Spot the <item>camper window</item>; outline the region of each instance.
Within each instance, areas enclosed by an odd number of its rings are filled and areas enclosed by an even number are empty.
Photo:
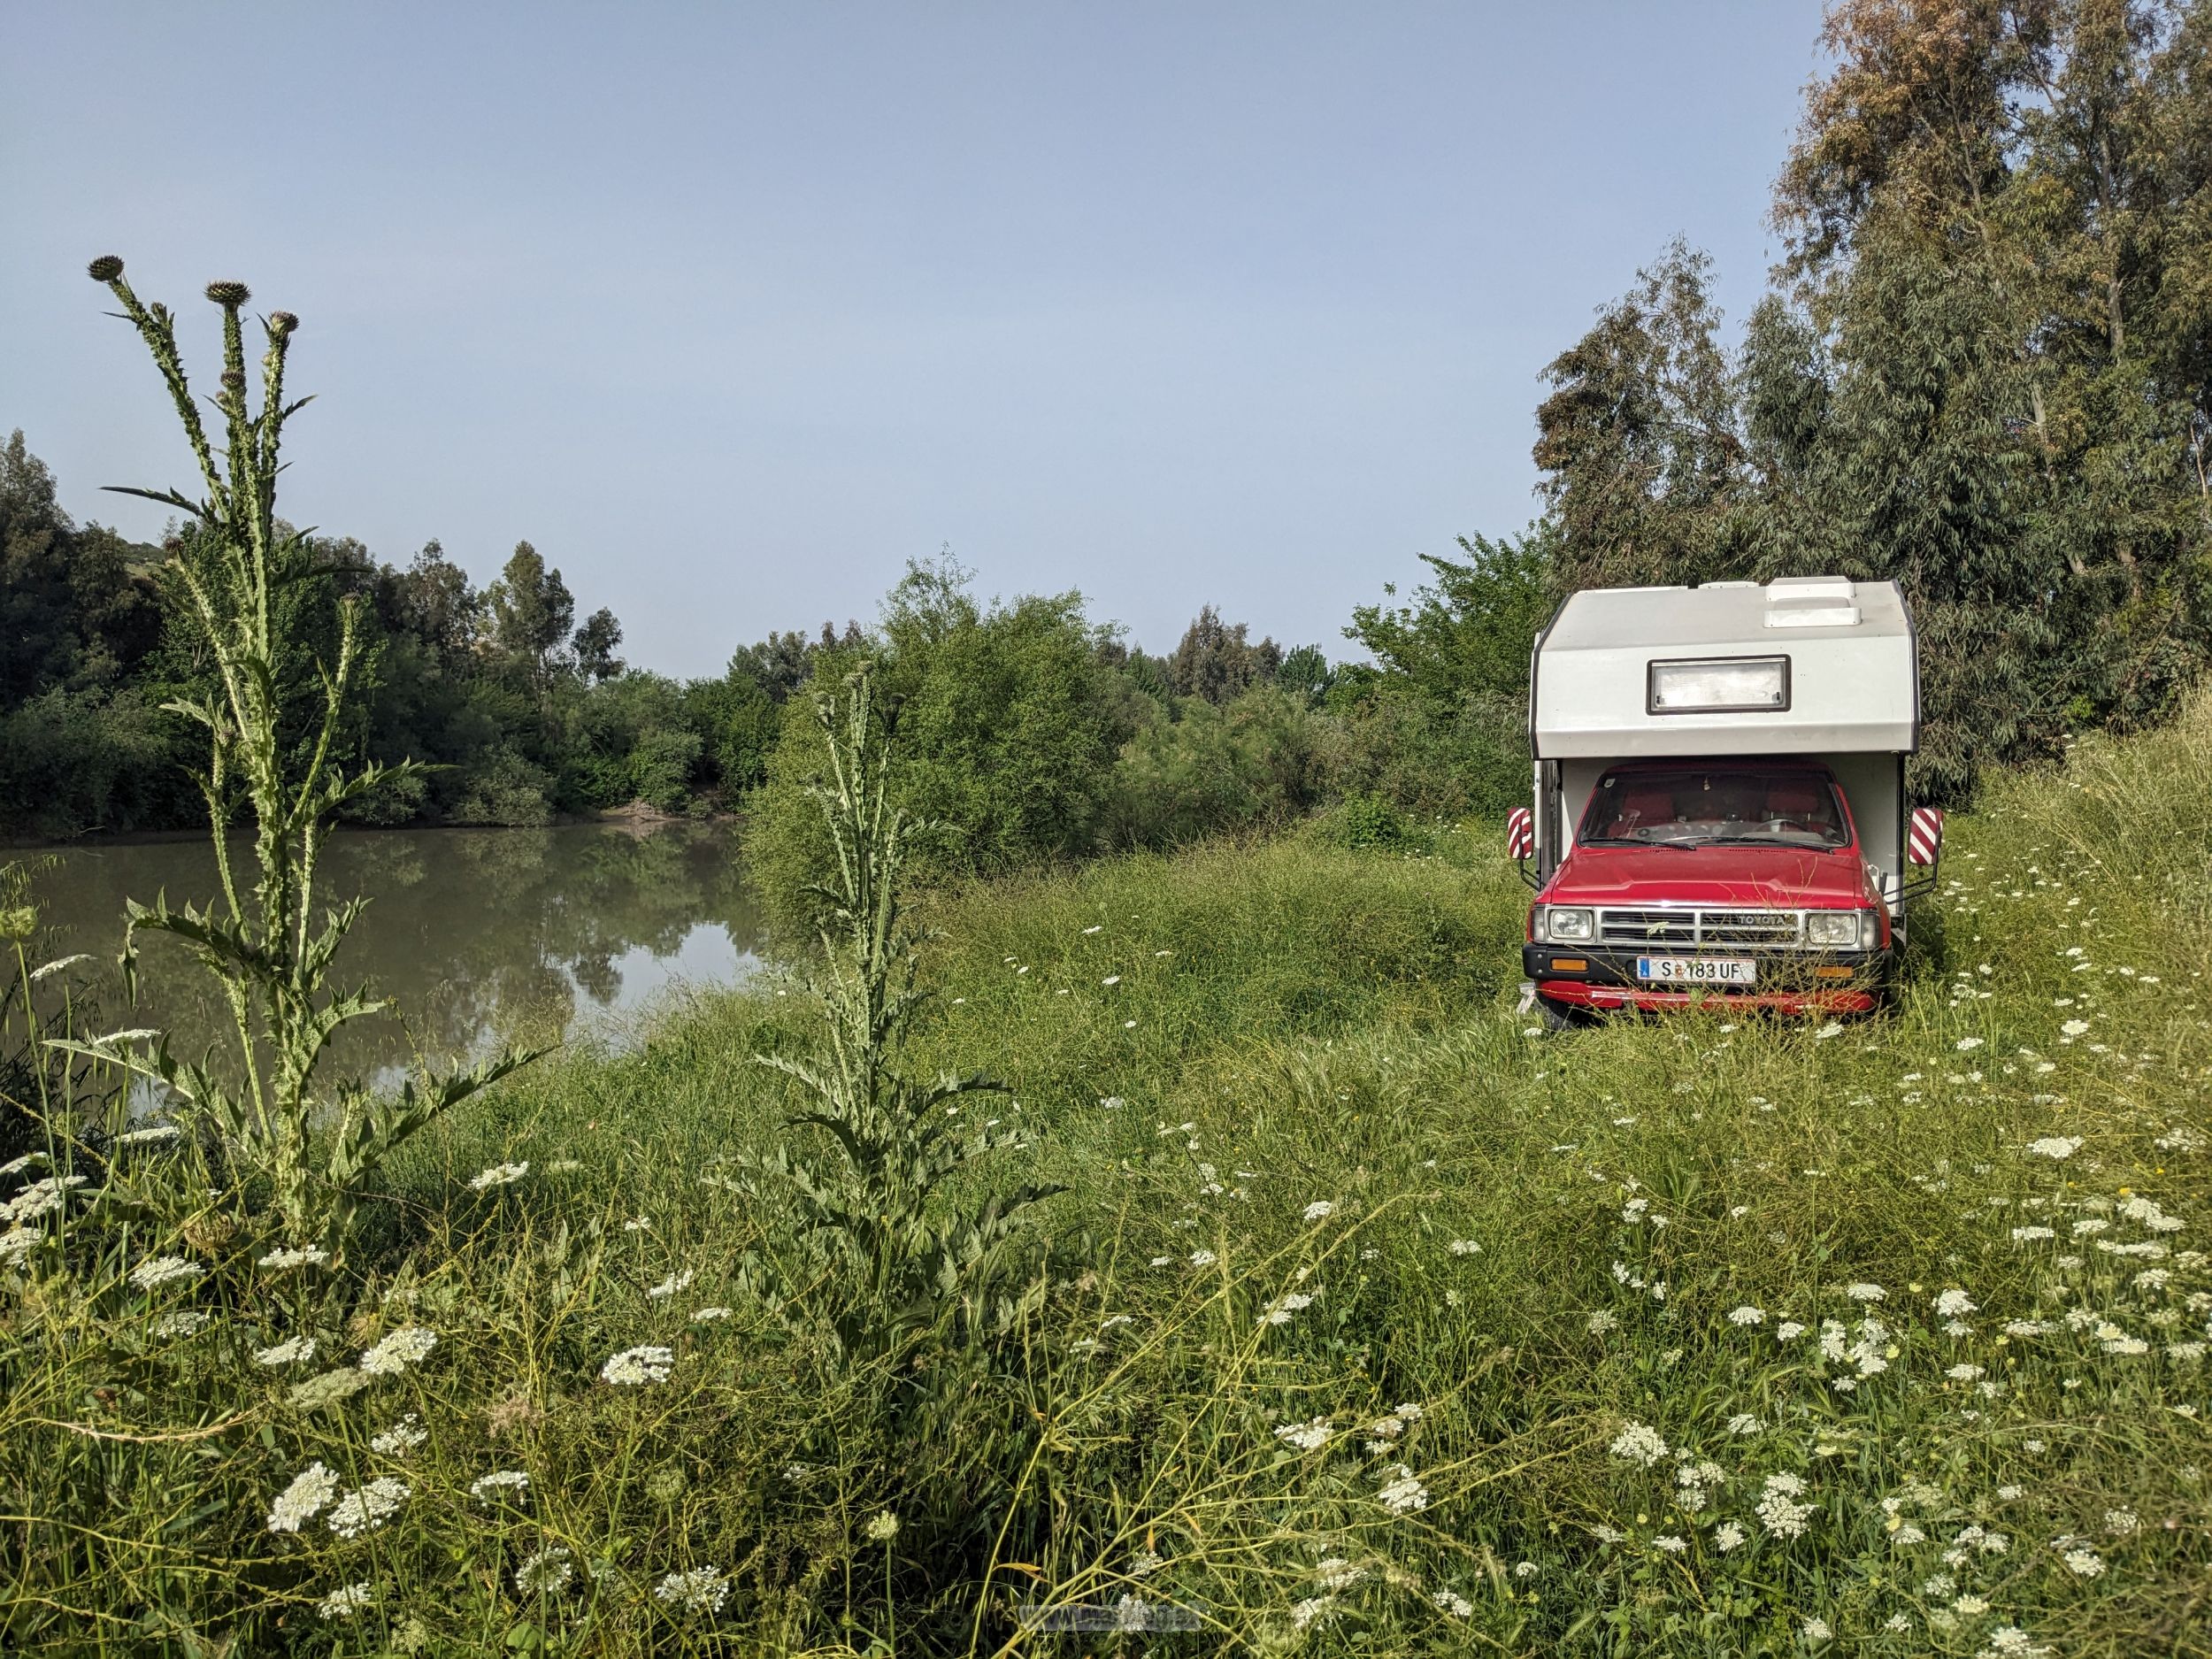
[[[1832,780],[1816,772],[1686,765],[1618,771],[1605,776],[1592,796],[1577,838],[1579,844],[1595,846],[1676,846],[1734,845],[1839,849],[1851,841],[1847,818]]]

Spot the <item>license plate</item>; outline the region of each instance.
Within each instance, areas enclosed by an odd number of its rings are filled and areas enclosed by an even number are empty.
[[[1750,986],[1756,982],[1756,962],[1749,959],[1640,956],[1635,963],[1638,979],[1658,983],[1694,985]]]

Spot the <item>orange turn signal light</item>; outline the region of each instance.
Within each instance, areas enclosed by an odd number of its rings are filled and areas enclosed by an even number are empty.
[[[1575,957],[1554,957],[1550,965],[1555,971],[1566,972],[1586,972],[1588,965],[1586,959]]]
[[[1848,979],[1854,977],[1855,970],[1843,966],[1819,966],[1814,970],[1816,977],[1826,979]]]

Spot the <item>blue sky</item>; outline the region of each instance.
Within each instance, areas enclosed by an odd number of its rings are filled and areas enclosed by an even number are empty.
[[[769,629],[867,617],[908,560],[950,547],[987,594],[1075,588],[1152,649],[1169,648],[1200,604],[1340,654],[1348,612],[1463,533],[1515,531],[1536,511],[1530,451],[1540,371],[1677,232],[1714,253],[1731,321],[1741,320],[1776,254],[1766,201],[1816,57],[1817,0],[1722,4],[673,5],[105,5],[76,1],[18,10],[0,65],[0,156],[9,184],[0,271],[0,432],[20,425],[76,512],[150,534],[162,515],[98,485],[185,481],[188,463],[143,352],[82,273],[93,254],[121,253],[142,296],[177,305],[203,370],[216,346],[207,279],[242,277],[261,305],[300,313],[293,383],[319,396],[294,427],[285,511],[402,562],[431,536],[483,580],[524,536],[564,570],[583,608],[615,606],[632,661],[695,675]]]

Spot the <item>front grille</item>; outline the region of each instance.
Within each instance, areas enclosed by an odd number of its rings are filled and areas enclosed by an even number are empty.
[[[1677,948],[1715,949],[1785,949],[1800,948],[1803,932],[1803,912],[1793,910],[1672,908],[1599,910],[1598,933],[1601,943],[1637,949]]]

